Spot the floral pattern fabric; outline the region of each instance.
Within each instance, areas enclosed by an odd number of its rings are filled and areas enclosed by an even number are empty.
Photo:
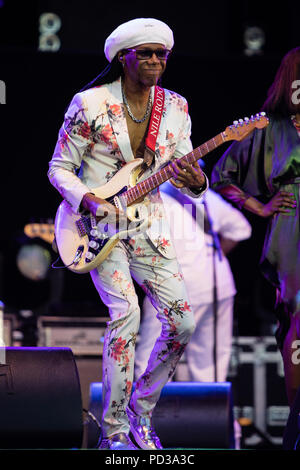
[[[102,427],[105,437],[117,432],[129,432],[129,426],[126,411],[129,400],[131,408],[139,415],[150,415],[158,400],[163,386],[170,379],[194,329],[194,320],[182,275],[176,260],[166,258],[158,254],[146,240],[132,238],[118,244],[105,261],[90,274],[102,300],[109,308],[111,320],[108,322],[103,351],[103,412]],[[131,397],[134,372],[134,355],[140,320],[140,311],[132,277],[138,282],[157,309],[157,315],[162,325],[161,335],[157,340],[150,356],[147,369],[136,383],[135,389]]]
[[[111,319],[108,323],[105,336],[103,358],[103,434],[107,436],[120,432],[128,432],[129,426],[126,411],[132,389],[134,354],[140,319],[140,310],[131,275],[141,285],[156,307],[162,326],[162,331],[151,354],[146,371],[138,381],[130,402],[133,409],[139,414],[151,414],[162,388],[172,375],[194,327],[193,318],[182,277],[178,267],[160,192],[156,189],[147,195],[151,226],[146,233],[119,243],[99,268],[92,271],[91,276],[102,300],[109,309]],[[84,91],[75,95],[67,111],[49,167],[48,175],[51,182],[69,204],[75,213],[79,213],[82,199],[85,194],[108,183],[126,163],[134,160],[125,116],[120,79],[112,83]],[[155,173],[170,160],[183,156],[192,151],[191,134],[191,125],[186,99],[175,93],[165,89],[165,102],[156,145],[154,162],[143,174],[142,180]],[[200,198],[186,188],[181,192]]]

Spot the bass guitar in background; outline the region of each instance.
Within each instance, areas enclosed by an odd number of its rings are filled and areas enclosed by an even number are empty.
[[[30,223],[25,225],[24,230],[25,235],[30,238],[39,238],[43,240],[52,245],[54,241],[55,237],[54,224],[52,223]]]

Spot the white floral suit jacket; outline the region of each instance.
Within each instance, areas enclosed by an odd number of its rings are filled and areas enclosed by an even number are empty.
[[[74,212],[78,213],[83,195],[95,188],[105,184],[128,162],[134,159],[130,142],[122,98],[120,79],[112,83],[84,91],[75,95],[66,113],[64,122],[60,130],[58,139],[53,156],[50,162],[48,175],[51,182],[65,199],[69,202]],[[156,172],[169,160],[185,155],[192,150],[191,136],[191,124],[186,100],[178,94],[165,89],[165,101],[161,123],[156,145],[155,158],[150,168],[146,170],[141,180]],[[151,228],[146,232],[155,247],[162,255],[168,258],[176,257],[172,243],[161,197],[158,188],[146,196],[150,199],[151,215]],[[203,195],[205,190],[197,196],[187,188],[180,190],[195,198]],[[154,92],[154,86],[151,90],[153,98]]]

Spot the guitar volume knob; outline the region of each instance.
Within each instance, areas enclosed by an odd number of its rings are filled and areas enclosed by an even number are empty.
[[[99,242],[98,244],[95,240],[91,240],[89,243],[89,247],[93,248],[94,249],[100,248],[99,247]]]
[[[90,232],[90,235],[96,238],[99,237],[99,231],[97,229],[93,228]]]
[[[86,254],[86,260],[89,261],[93,260],[95,257],[96,256],[92,253],[88,251]]]

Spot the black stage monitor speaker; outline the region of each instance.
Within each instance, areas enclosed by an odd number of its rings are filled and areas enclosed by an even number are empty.
[[[44,348],[9,347],[1,348],[0,355],[0,449],[22,449],[77,448],[81,447],[83,428],[81,395],[78,374],[72,351],[68,348]]]
[[[158,403],[153,412],[153,424],[164,448],[234,448],[233,413],[231,383],[227,382],[217,383],[182,382],[170,382],[164,386]],[[100,423],[102,410],[102,383],[92,383],[90,389],[90,406],[89,410]],[[96,446],[100,433],[96,426],[91,423],[88,433],[88,447],[91,448]]]

